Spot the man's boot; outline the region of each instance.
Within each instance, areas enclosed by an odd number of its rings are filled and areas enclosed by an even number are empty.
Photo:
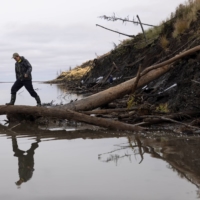
[[[37,106],[41,106],[41,101],[39,96],[38,96],[36,97],[35,97],[37,104]]]
[[[14,105],[16,98],[16,94],[11,94],[11,99],[9,103],[6,103],[6,105]]]

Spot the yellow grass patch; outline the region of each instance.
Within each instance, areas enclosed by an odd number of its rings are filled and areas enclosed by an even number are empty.
[[[90,71],[91,67],[92,66],[88,66],[83,68],[79,67],[71,70],[72,71],[62,72],[60,76],[60,77],[64,77],[64,79],[70,79],[68,78],[73,79],[78,79],[82,77],[88,73]]]
[[[163,49],[166,50],[169,44],[169,42],[166,37],[167,36],[162,36],[160,39],[160,44]]]

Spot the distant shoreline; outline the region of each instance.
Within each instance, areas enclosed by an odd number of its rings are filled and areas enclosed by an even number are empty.
[[[14,83],[14,81],[10,81],[6,82],[7,81],[3,82],[0,82],[1,83]],[[38,82],[42,83],[46,81],[31,81],[34,82]]]

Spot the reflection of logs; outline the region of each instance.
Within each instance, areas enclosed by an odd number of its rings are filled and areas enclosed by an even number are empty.
[[[200,165],[199,152],[199,139],[197,138],[190,139],[190,140],[182,138],[183,139],[177,138],[165,138],[166,140],[159,139],[158,137],[152,138],[141,137],[138,135],[128,137],[128,146],[123,144],[124,145],[118,145],[118,149],[105,153],[99,154],[100,161],[102,156],[110,154],[108,158],[111,158],[108,160],[107,158],[104,162],[114,161],[115,162],[122,158],[126,156],[129,158],[133,155],[140,155],[141,159],[140,164],[143,159],[145,160],[144,153],[151,155],[151,157],[162,160],[169,164],[170,169],[178,173],[181,177],[186,179],[193,184],[198,188],[200,188],[200,173],[199,169]],[[130,147],[133,153],[133,154],[124,153],[124,156],[120,156],[122,153],[122,149],[127,151]],[[118,150],[120,152],[119,155],[117,154]]]

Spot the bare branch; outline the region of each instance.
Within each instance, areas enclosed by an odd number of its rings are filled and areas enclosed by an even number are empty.
[[[147,44],[147,41],[146,36],[144,31],[143,26],[140,19],[138,15],[137,16],[138,20],[142,30],[146,44]]]
[[[137,88],[138,83],[140,79],[141,75],[140,76],[141,70],[141,65],[140,65],[137,73],[135,83],[134,81],[133,87],[131,93],[134,94]]]
[[[102,18],[108,21],[115,21],[119,20],[123,22],[123,23],[126,22],[130,22],[136,24],[137,25],[141,24],[139,22],[134,20],[134,17],[133,20],[129,20],[129,16],[128,16],[125,18],[121,18],[115,17],[115,13],[114,12],[113,16],[110,17],[105,15],[98,17],[101,18]],[[147,23],[142,23],[142,25],[150,26],[155,27],[157,27],[155,25],[145,24]]]
[[[200,84],[200,82],[196,81],[197,80],[192,80],[192,82]]]
[[[134,38],[136,36],[132,35],[129,35],[116,31],[109,29],[100,25],[97,24],[95,25],[105,29],[119,34],[130,37]]]

